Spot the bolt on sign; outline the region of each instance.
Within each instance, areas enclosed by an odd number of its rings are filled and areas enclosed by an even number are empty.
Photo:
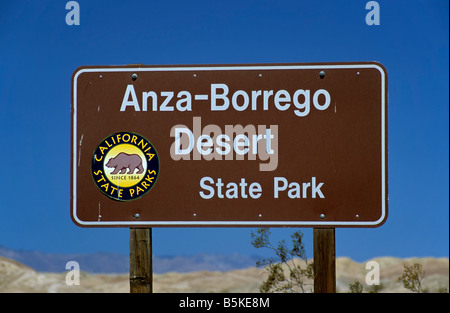
[[[75,70],[72,79],[71,216],[76,225],[87,227],[228,226],[378,227],[386,221],[388,210],[387,162],[387,72],[381,64],[374,62],[355,63],[150,66],[140,65],[114,66],[83,66]]]

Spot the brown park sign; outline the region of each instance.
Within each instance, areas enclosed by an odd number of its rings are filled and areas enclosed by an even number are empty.
[[[381,64],[374,62],[356,63],[150,66],[139,65],[117,66],[83,66],[74,71],[72,80],[71,216],[76,225],[89,227],[221,226],[373,227],[379,226],[386,221],[388,210],[387,156],[387,72]]]

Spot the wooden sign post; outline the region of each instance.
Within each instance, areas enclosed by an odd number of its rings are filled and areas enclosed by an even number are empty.
[[[313,233],[314,266],[314,293],[336,293],[336,276],[335,253],[335,228],[314,228]]]
[[[130,228],[130,293],[152,293],[153,291],[152,255],[152,228]]]

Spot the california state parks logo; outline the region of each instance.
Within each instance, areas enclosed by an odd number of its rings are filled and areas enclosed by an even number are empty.
[[[134,200],[143,196],[153,187],[156,182],[159,172],[159,160],[157,152],[153,145],[144,137],[138,134],[129,132],[119,132],[109,136],[102,141],[95,150],[92,158],[91,171],[93,179],[96,185],[103,194],[112,199],[122,201]]]

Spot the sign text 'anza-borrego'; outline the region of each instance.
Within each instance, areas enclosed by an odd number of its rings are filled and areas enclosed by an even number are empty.
[[[369,63],[221,66],[155,66],[81,67],[73,74],[72,153],[72,218],[80,226],[189,226],[251,226],[256,225],[334,227],[372,227],[381,225],[387,216],[387,73],[379,63]]]

